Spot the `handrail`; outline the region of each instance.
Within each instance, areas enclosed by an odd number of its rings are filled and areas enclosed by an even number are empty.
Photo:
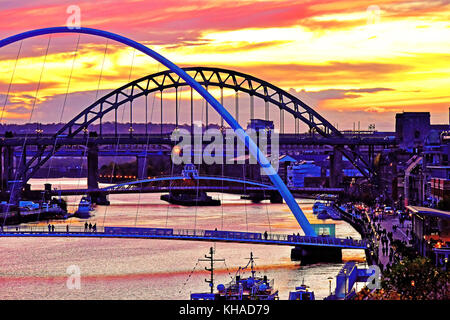
[[[311,244],[344,246],[365,247],[366,243],[360,240],[335,238],[324,236],[315,237],[272,233],[268,233],[266,239],[263,233],[239,231],[212,230],[190,229],[149,228],[129,227],[106,227],[102,226],[96,227],[95,231],[90,227],[56,224],[53,229],[51,225],[29,226],[0,226],[0,234],[70,234],[75,234],[96,233],[100,235],[114,235],[151,236],[191,238],[201,238],[223,240],[256,240],[261,242],[299,244]],[[123,228],[123,232],[119,230]]]

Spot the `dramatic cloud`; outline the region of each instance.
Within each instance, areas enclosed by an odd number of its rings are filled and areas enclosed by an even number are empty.
[[[161,1],[117,0],[81,1],[76,3],[68,0],[2,1],[0,15],[0,38],[31,29],[65,25],[68,17],[67,6],[76,4],[81,8],[81,26],[98,28],[122,34],[145,44],[181,66],[200,66],[220,67],[244,72],[270,82],[305,99],[326,117],[330,117],[345,126],[352,126],[349,117],[359,117],[364,123],[377,121],[377,126],[392,129],[395,112],[426,110],[438,115],[445,114],[450,102],[448,91],[450,67],[448,63],[450,55],[450,0],[360,0],[353,1],[331,0],[252,0],[233,1],[221,0],[173,0]],[[34,121],[47,121],[49,112],[57,120],[67,91],[67,118],[100,95],[123,85],[129,81],[165,69],[155,61],[117,43],[93,36],[71,34],[46,36],[17,43],[0,49],[0,95],[11,91],[1,121],[24,121],[35,103]],[[226,96],[227,105],[233,103],[232,97]],[[44,56],[49,43],[49,54]]]

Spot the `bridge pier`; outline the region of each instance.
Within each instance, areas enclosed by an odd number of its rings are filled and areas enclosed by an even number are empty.
[[[283,203],[283,198],[280,194],[279,192],[272,192],[270,196],[270,202],[273,203]]]
[[[87,161],[87,165],[88,173],[87,182],[88,190],[93,190],[98,189],[98,151],[99,153],[98,145],[88,144]],[[103,205],[109,205],[110,203],[108,199],[106,194],[102,193],[94,192],[88,192],[91,197],[91,201],[96,204]]]
[[[99,148],[98,150],[98,145],[90,144],[88,144],[87,161],[88,176],[87,177],[87,185],[88,189],[98,189],[98,154]]]
[[[305,246],[297,246],[291,250],[291,260],[296,261],[301,261],[302,265],[319,263],[322,262],[342,262],[342,252],[341,248],[329,247]]]
[[[13,180],[14,174],[14,151],[13,147],[9,146],[2,148],[3,163],[2,178],[2,190],[6,190],[9,181]]]
[[[329,185],[331,188],[338,187],[342,184],[343,180],[342,159],[342,152],[335,147],[334,146],[333,151],[333,152],[330,156],[329,161],[330,161],[329,165],[330,169],[329,181]]]
[[[147,179],[148,175],[147,174],[147,169],[148,159],[146,155],[139,155],[136,157],[137,167],[137,172],[136,176],[138,180],[142,180]]]

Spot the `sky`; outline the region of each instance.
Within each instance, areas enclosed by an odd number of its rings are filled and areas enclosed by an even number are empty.
[[[428,0],[418,1],[388,0],[370,1],[364,0],[238,1],[176,0],[156,1],[126,0],[71,1],[38,0],[8,1],[0,0],[0,38],[33,29],[65,25],[74,21],[70,5],[79,8],[81,26],[102,29],[120,34],[143,43],[182,67],[191,66],[221,67],[246,73],[269,82],[297,96],[340,129],[351,129],[354,125],[366,130],[369,124],[375,124],[377,130],[394,130],[396,112],[427,111],[431,113],[432,124],[448,123],[450,102],[450,0]],[[34,38],[0,48],[0,123],[51,122],[68,121],[96,99],[131,80],[162,70],[163,67],[150,58],[120,44],[87,35],[64,34]],[[231,95],[225,99],[225,104],[231,104]]]

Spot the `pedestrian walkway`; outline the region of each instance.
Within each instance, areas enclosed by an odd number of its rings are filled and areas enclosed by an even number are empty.
[[[402,225],[397,216],[385,216],[380,220],[379,220],[374,223],[377,229],[381,231],[385,230],[386,232],[381,232],[379,236],[378,243],[378,254],[379,264],[385,269],[387,265],[391,265],[394,261],[395,252],[393,250],[391,241],[388,236],[391,232],[393,241],[398,240],[408,243],[410,239],[411,221],[404,221]]]

